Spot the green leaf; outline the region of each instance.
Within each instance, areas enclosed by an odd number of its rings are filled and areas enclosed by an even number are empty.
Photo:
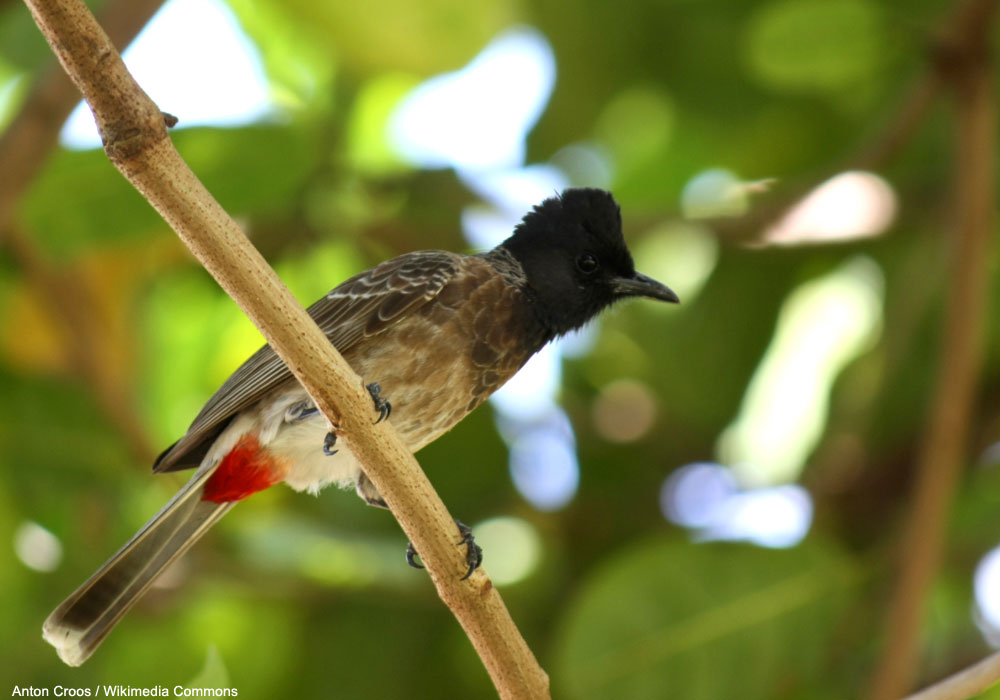
[[[778,0],[759,9],[750,24],[747,37],[747,52],[751,70],[764,83],[778,89],[794,89],[808,91],[838,91],[858,86],[875,73],[883,57],[885,32],[879,7],[866,0]]]
[[[569,605],[557,639],[553,681],[560,697],[626,700],[636,698],[773,698],[824,681],[822,661],[829,638],[856,579],[854,562],[816,542],[785,551],[726,544],[693,544],[662,537],[627,551],[603,565],[586,581]]]
[[[113,244],[163,231],[166,226],[149,204],[111,165],[103,151],[59,151],[51,159],[26,196],[21,212],[30,228],[54,254],[66,259],[96,243]],[[320,155],[305,130],[292,127],[253,126],[237,129],[196,128],[179,130],[171,135],[180,153],[214,196],[234,216],[277,216],[291,209],[307,175],[313,168]]]
[[[517,20],[509,3],[495,0],[473,3],[456,0],[427,0],[417,3],[401,0],[376,0],[366,3],[318,3],[311,0],[287,0],[249,3],[245,0],[233,0],[232,5],[255,39],[260,35],[266,38],[261,44],[268,68],[278,64],[268,56],[279,46],[265,36],[274,33],[274,25],[305,43],[310,52],[319,47],[338,59],[356,75],[388,70],[410,71],[424,75],[457,68],[467,61],[498,32]]]

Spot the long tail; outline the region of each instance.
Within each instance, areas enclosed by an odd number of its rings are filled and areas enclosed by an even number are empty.
[[[61,659],[71,666],[79,666],[92,654],[119,620],[136,602],[168,565],[181,555],[233,506],[233,502],[218,503],[201,499],[204,487],[212,471],[197,474],[128,542],[49,616],[43,626],[43,638],[55,647]]]

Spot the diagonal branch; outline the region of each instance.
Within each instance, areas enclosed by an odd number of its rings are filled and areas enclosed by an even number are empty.
[[[1000,653],[996,653],[914,694],[908,696],[903,700],[965,700],[973,697],[993,686],[1000,681]]]
[[[113,46],[81,0],[26,0],[40,29],[93,110],[110,160],[159,212],[216,280],[247,314],[304,387],[356,457],[420,553],[439,594],[459,620],[487,668],[502,698],[548,698],[548,678],[523,640],[490,580],[480,569],[467,581],[459,580],[466,567],[453,520],[414,459],[389,424],[373,425],[369,396],[362,383],[235,224],[178,155],[166,134],[163,115],[127,72]]]

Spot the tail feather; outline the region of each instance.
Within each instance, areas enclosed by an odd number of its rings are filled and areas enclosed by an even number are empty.
[[[114,626],[152,584],[168,565],[180,556],[203,535],[205,531],[232,507],[233,502],[219,503],[202,500],[204,485],[213,470],[197,474],[128,542],[49,616],[43,626],[43,638],[55,647],[61,659],[71,666],[79,666],[93,653]]]

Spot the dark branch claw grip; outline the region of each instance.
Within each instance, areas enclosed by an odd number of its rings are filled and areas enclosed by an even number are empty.
[[[381,387],[377,382],[373,382],[365,386],[371,396],[375,406],[375,410],[379,413],[379,417],[376,422],[377,423],[389,418],[391,413],[391,403],[380,395]]]
[[[376,381],[365,386],[373,400],[376,412],[380,415],[376,422],[377,423],[390,417],[391,411],[391,405],[388,400],[380,396],[381,388]],[[323,444],[323,453],[327,456],[331,456],[339,452],[333,448],[337,441],[337,437],[335,433],[331,431],[325,437]],[[309,415],[317,412],[317,409],[313,408]],[[303,413],[299,417],[303,417],[307,414]]]
[[[481,547],[475,543],[474,536],[470,527],[456,519],[455,523],[458,528],[462,538],[457,544],[457,546],[467,545],[466,561],[469,567],[466,573],[460,580],[467,580],[477,568],[481,565],[483,558],[483,551]],[[422,569],[425,567],[414,560],[418,555],[412,543],[408,542],[406,549],[406,560],[409,565],[414,568]]]
[[[324,455],[329,456],[336,454],[339,451],[331,448],[336,444],[337,438],[335,433],[331,431],[325,436],[323,444],[323,451]]]

